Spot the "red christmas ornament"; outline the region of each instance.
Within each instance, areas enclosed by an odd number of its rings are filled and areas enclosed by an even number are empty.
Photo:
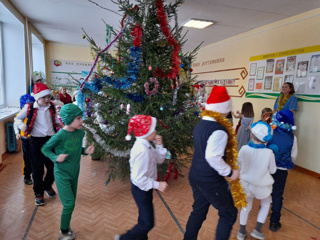
[[[147,68],[151,71],[152,70],[152,66],[150,66]]]
[[[90,102],[90,99],[88,98],[87,97],[85,101],[87,102]]]
[[[190,72],[193,72],[193,70],[194,69],[190,68]]]

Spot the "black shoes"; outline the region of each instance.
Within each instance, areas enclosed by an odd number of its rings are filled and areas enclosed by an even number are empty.
[[[35,205],[40,206],[44,205],[45,203],[43,195],[39,194],[37,194],[35,198]]]
[[[270,230],[274,232],[279,231],[277,230],[281,229],[281,223],[279,222],[275,222],[277,223],[270,222],[269,229]]]
[[[31,179],[32,178],[26,178],[26,176],[24,179],[24,183],[27,185],[32,185],[33,183]]]
[[[55,198],[56,196],[56,192],[52,189],[54,188],[50,188],[46,190],[45,191],[45,192],[49,198]]]

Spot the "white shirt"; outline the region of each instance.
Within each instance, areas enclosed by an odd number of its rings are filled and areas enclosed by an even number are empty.
[[[131,172],[130,177],[133,184],[138,187],[143,191],[147,191],[151,189],[158,189],[159,185],[159,181],[156,181],[157,177],[157,164],[163,163],[166,157],[167,149],[162,147],[164,145],[157,145],[155,150],[148,140],[144,139],[136,139],[132,149],[131,150],[129,164],[130,162],[130,170]]]
[[[207,148],[206,146],[205,156],[206,160],[210,166],[216,170],[221,176],[228,176],[231,171],[231,167],[226,163],[222,157],[224,156],[226,146],[227,146],[228,139],[228,135],[225,131],[221,130],[218,130],[213,132],[207,141]],[[211,121],[215,121],[215,119],[211,117],[205,116],[201,119]]]
[[[44,107],[38,106],[40,105],[36,102],[33,103],[34,108],[38,108],[37,115],[35,119],[33,127],[30,133],[31,136],[36,137],[42,137],[51,136],[55,134],[55,131],[54,131],[52,119],[49,108],[50,108],[50,103],[48,106]],[[22,126],[26,126],[26,125],[23,121],[27,116],[28,104],[25,104],[25,105],[22,109],[18,114],[14,120],[14,123],[19,130]],[[55,116],[55,120],[56,124],[60,124],[60,120],[58,118],[56,113]]]
[[[240,168],[240,172],[241,180],[245,181],[256,186],[269,186],[273,184],[275,179],[270,175],[275,173],[277,169],[274,154],[271,149],[265,148],[253,148],[248,145],[244,145],[240,150],[238,157],[238,161]]]

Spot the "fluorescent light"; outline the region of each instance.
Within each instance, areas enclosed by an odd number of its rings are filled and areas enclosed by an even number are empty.
[[[190,20],[186,22],[183,26],[188,27],[197,28],[201,29],[209,26],[214,24],[216,22],[206,20],[194,19],[190,19]]]

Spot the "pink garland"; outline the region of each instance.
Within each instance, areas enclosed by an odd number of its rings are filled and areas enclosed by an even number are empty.
[[[164,73],[162,69],[156,68],[155,73],[156,77],[160,77],[163,78],[167,77],[169,79],[175,79],[179,71],[179,65],[180,65],[179,61],[179,57],[180,47],[170,32],[170,29],[168,28],[168,24],[165,12],[164,13],[164,8],[162,0],[157,0],[156,3],[158,20],[160,24],[161,29],[166,38],[169,45],[173,47],[174,49],[171,58],[172,64],[172,68],[170,72],[166,74]]]
[[[93,65],[89,73],[86,78],[83,82],[80,87],[80,91],[82,92],[82,90],[87,80],[88,80],[92,73],[98,61],[100,55],[104,52],[108,50],[118,39],[124,32],[127,26],[128,22],[127,21],[121,31],[111,43],[104,49],[98,53],[96,57]]]
[[[158,90],[159,84],[156,78],[150,78],[150,82],[154,82],[154,87],[152,91],[151,92],[149,88],[149,84],[148,80],[144,85],[145,89],[145,91],[148,95],[152,95],[156,93]]]

